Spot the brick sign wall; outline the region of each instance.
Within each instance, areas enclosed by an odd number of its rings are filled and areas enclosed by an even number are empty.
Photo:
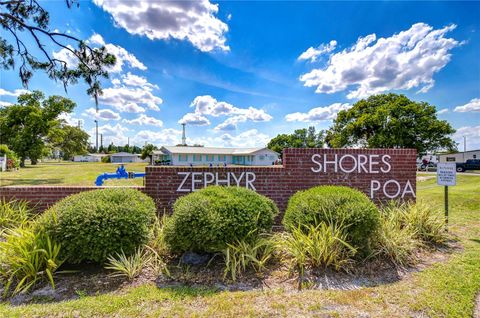
[[[416,151],[411,149],[285,149],[284,154],[284,165],[282,166],[209,168],[205,167],[174,167],[152,166],[146,168],[145,187],[135,187],[152,197],[156,202],[160,212],[170,209],[175,200],[180,196],[209,185],[226,185],[247,187],[269,197],[276,202],[282,212],[285,208],[290,196],[297,191],[320,185],[343,185],[353,187],[362,191],[378,203],[393,199],[414,200],[416,188]],[[16,198],[28,200],[42,210],[65,196],[82,191],[95,189],[98,187],[37,187],[0,187],[0,196],[7,199]]]
[[[285,149],[284,154],[284,167],[279,166],[257,167],[205,168],[197,167],[146,167],[146,175],[145,192],[156,199],[159,209],[169,209],[176,199],[182,195],[209,185],[226,185],[247,187],[269,197],[276,202],[281,211],[285,209],[290,196],[299,190],[305,189],[318,185],[341,185],[353,187],[362,191],[378,204],[392,199],[409,200],[415,200],[416,182],[416,151],[409,149]]]

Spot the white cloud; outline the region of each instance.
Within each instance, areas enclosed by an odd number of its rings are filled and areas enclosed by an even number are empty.
[[[81,126],[82,126],[84,122],[84,120],[79,118],[73,117],[75,116],[70,113],[69,113],[64,112],[60,114],[58,118],[65,121],[68,125],[73,126],[78,126],[79,121]]]
[[[463,151],[463,141],[464,136],[466,137],[467,141],[467,150],[469,150],[480,149],[480,125],[478,126],[466,126],[456,129],[456,131],[453,137],[454,140],[461,145],[459,150]]]
[[[120,115],[117,113],[109,109],[99,109],[98,112],[93,108],[89,108],[85,110],[85,112],[81,115],[86,116],[91,116],[94,118],[104,120],[117,120],[121,119]]]
[[[265,147],[271,139],[268,135],[261,133],[256,129],[252,129],[241,133],[235,136],[229,135],[231,134],[226,133],[216,139],[217,141],[221,140],[221,145],[227,147]]]
[[[218,49],[228,51],[229,47],[225,43],[226,41],[225,34],[228,30],[228,26],[216,17],[218,10],[218,5],[210,3],[208,0],[196,1],[149,1],[135,2],[134,6],[130,0],[119,0],[115,1],[101,0],[94,0],[94,3],[107,12],[111,14],[117,26],[123,28],[131,34],[146,36],[151,40],[172,38],[180,40],[187,40],[200,50],[206,52]]]
[[[118,123],[115,125],[106,124],[98,127],[98,133],[103,135],[104,145],[110,144],[112,142],[117,145],[123,145],[127,143],[128,137],[124,134],[131,130]],[[95,140],[95,126],[89,132],[91,139]]]
[[[449,111],[448,108],[443,108],[445,109],[442,109],[438,111],[437,112],[436,114],[438,115],[446,113]]]
[[[457,26],[453,24],[437,30],[425,23],[418,23],[411,26],[411,28],[387,38],[377,38],[374,33],[360,38],[352,47],[331,55],[325,68],[314,69],[299,78],[306,87],[316,87],[316,93],[333,93],[347,90],[353,87],[348,93],[347,98],[363,98],[373,94],[379,93],[394,89],[401,89],[406,90],[419,87],[419,92],[427,92],[435,83],[433,78],[434,74],[440,71],[451,59],[450,50],[462,44],[455,39],[445,37],[446,33],[451,31]]]
[[[116,62],[114,66],[106,68],[111,73],[119,73],[123,71],[124,66],[128,65],[130,68],[143,70],[147,70],[146,66],[136,58],[136,56],[129,52],[125,49],[123,47],[105,42],[102,36],[96,33],[94,33],[87,41],[87,42],[105,47],[108,53],[110,53],[116,56]],[[78,59],[73,53],[68,50],[64,48],[57,52],[53,52],[53,56],[58,59],[66,61],[68,67],[72,68],[78,66]],[[66,46],[73,50],[71,45]]]
[[[218,101],[210,95],[205,95],[201,96],[197,96],[192,102],[190,106],[195,109],[193,113],[188,113],[178,122],[196,125],[209,125],[210,122],[206,116],[218,117],[222,116],[226,116],[228,117],[225,122],[214,128],[217,130],[232,130],[236,129],[238,123],[245,122],[249,120],[257,122],[268,121],[272,120],[272,116],[265,112],[264,110],[252,107],[246,108],[240,108],[223,101]]]
[[[351,105],[347,103],[335,103],[325,107],[317,107],[312,109],[306,113],[301,113],[299,112],[288,114],[285,117],[286,121],[316,122],[322,121],[331,120],[335,119],[339,111],[350,109]]]
[[[31,92],[29,90],[21,89],[15,89],[14,91],[10,91],[0,88],[0,96],[6,96],[17,97],[22,94],[29,93]]]
[[[99,103],[111,106],[120,112],[141,113],[145,112],[145,107],[151,110],[160,111],[159,105],[163,103],[163,101],[160,97],[153,95],[151,88],[147,86],[140,88],[135,88],[123,86],[103,89],[103,94],[98,97]]]
[[[7,107],[13,105],[12,103],[3,101],[0,101],[0,107]]]
[[[153,117],[148,116],[144,114],[142,114],[136,118],[131,120],[125,119],[122,120],[122,122],[130,124],[139,125],[149,125],[158,127],[162,127],[164,123],[160,120]]]
[[[185,124],[197,126],[203,126],[210,125],[210,121],[204,116],[200,114],[196,113],[186,113],[179,121],[180,124]]]
[[[332,52],[336,47],[337,43],[334,39],[327,44],[322,44],[316,48],[311,47],[309,48],[298,57],[298,60],[310,60],[310,62],[315,62],[319,56]]]
[[[470,102],[466,104],[461,106],[457,106],[454,110],[456,112],[480,112],[480,98],[475,98],[470,101]]]
[[[145,142],[154,144],[158,146],[169,145],[175,145],[181,143],[181,139],[182,131],[174,129],[169,128],[159,131],[143,130],[139,131],[133,139],[133,143],[142,145],[146,143]]]
[[[160,88],[157,85],[149,83],[145,77],[132,74],[129,71],[126,75],[122,75],[122,82],[126,85],[130,86],[147,87],[158,89]],[[118,80],[114,82],[112,79],[112,84],[117,85],[121,84],[119,83],[121,82],[117,79]]]

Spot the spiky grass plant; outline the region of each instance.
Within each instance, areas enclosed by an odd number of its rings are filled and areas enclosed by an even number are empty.
[[[30,220],[31,211],[26,201],[16,200],[7,201],[6,199],[0,199],[0,232],[5,230],[15,228],[24,224]]]

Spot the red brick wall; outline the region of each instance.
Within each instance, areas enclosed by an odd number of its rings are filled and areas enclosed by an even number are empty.
[[[195,173],[195,189],[202,188],[205,182],[205,173],[207,173],[207,182],[211,180],[212,175],[224,181],[229,172],[231,185],[237,185],[232,172],[238,180],[244,174],[239,182],[240,186],[245,186],[248,172],[251,181],[251,173],[255,173],[255,181],[251,182],[257,192],[267,196],[276,202],[280,210],[284,211],[290,196],[297,191],[319,185],[343,185],[357,188],[370,196],[371,180],[378,181],[382,189],[375,192],[374,202],[380,203],[390,199],[383,192],[383,184],[389,180],[397,180],[401,190],[398,198],[408,200],[415,200],[414,195],[408,193],[402,198],[400,198],[408,180],[412,190],[416,191],[416,151],[411,149],[285,149],[284,154],[284,166],[250,167],[183,167],[173,167],[151,166],[146,168],[145,187],[135,187],[152,197],[156,202],[160,212],[170,209],[174,201],[180,196],[188,193],[191,189],[191,173]],[[98,187],[40,186],[33,187],[6,187],[0,188],[0,197],[8,199],[15,198],[28,200],[41,211],[60,199],[74,193],[96,189]],[[311,168],[319,168],[312,160],[313,154],[330,161],[334,159],[335,153],[340,158],[344,155],[361,156],[380,155],[376,160],[381,163],[372,166],[378,173],[368,173],[364,171],[370,167],[364,162],[362,167],[350,173],[344,173],[336,163],[338,171],[334,173],[335,164],[327,164],[327,172],[313,172]],[[342,168],[347,171],[352,169],[354,164],[353,159],[347,157],[342,160]],[[386,173],[381,173],[380,169],[388,169],[387,165],[381,162],[382,155],[389,155],[391,170]],[[385,188],[387,194],[393,195],[398,190],[395,183],[391,182]],[[190,173],[188,180],[181,188],[187,192],[176,191],[187,173]]]
[[[145,192],[155,199],[160,210],[169,210],[174,201],[180,196],[189,192],[178,192],[177,189],[182,182],[186,173],[191,173],[182,189],[186,190],[191,189],[192,173],[209,173],[218,174],[219,179],[226,179],[226,173],[235,173],[237,180],[242,173],[255,173],[256,179],[253,184],[257,192],[267,196],[276,202],[281,212],[285,210],[289,197],[297,191],[305,189],[318,185],[343,185],[357,188],[370,196],[371,179],[376,180],[381,184],[381,190],[375,192],[374,201],[378,203],[390,200],[383,192],[383,184],[389,180],[396,180],[400,186],[401,190],[399,198],[406,200],[415,200],[414,194],[408,193],[402,198],[402,194],[408,181],[410,181],[412,191],[416,192],[416,151],[412,149],[285,149],[284,154],[284,166],[252,167],[229,167],[225,168],[189,167],[170,167],[154,166],[146,168]],[[339,158],[343,155],[380,155],[379,162],[382,155],[390,155],[391,170],[387,173],[367,173],[363,170],[346,173],[341,171],[339,167],[337,173],[329,170],[335,169],[332,164],[327,165],[327,173],[313,173],[312,168],[318,167],[312,161],[313,154],[326,155],[327,160],[333,160],[336,153]],[[342,161],[342,168],[347,171],[352,170],[354,163],[352,159],[347,158]],[[391,181],[385,188],[387,194],[394,195],[398,190],[396,184]],[[196,175],[194,180],[203,181],[195,183],[195,188],[202,188],[205,180],[205,175]],[[389,168],[384,164],[374,165],[375,170],[385,169]],[[245,174],[240,182],[240,186],[245,186]]]
[[[64,197],[84,191],[99,189],[99,187],[91,186],[10,186],[8,187],[0,187],[0,199],[3,198],[7,200],[17,199],[29,201],[32,208],[39,212],[43,211]],[[132,187],[141,190],[144,187]]]

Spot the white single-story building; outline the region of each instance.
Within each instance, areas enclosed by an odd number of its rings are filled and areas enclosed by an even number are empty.
[[[470,151],[462,152],[447,154],[442,154],[438,155],[439,157],[439,162],[443,163],[446,162],[464,162],[469,159],[480,159],[480,150],[472,150]]]
[[[74,162],[101,162],[101,159],[106,156],[109,156],[106,154],[88,154],[86,155],[75,155],[73,159]]]
[[[110,155],[111,163],[125,163],[142,162],[146,162],[140,158],[141,154],[134,154],[123,152],[118,152],[120,153],[115,153]]]
[[[164,146],[157,150],[152,152],[152,165],[164,165],[185,166],[192,165],[196,166],[203,165],[235,165],[266,166],[273,165],[279,158],[279,154],[267,148],[232,148],[183,146]]]

